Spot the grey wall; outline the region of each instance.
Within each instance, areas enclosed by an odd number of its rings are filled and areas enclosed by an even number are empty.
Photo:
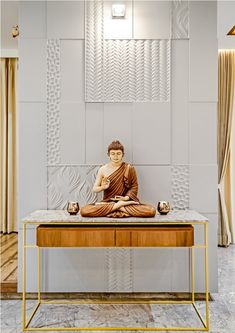
[[[235,49],[235,37],[233,36],[227,36],[227,34],[232,28],[235,24],[235,2],[233,1],[218,1],[218,45],[219,49]]]
[[[217,176],[216,143],[217,67],[217,6],[215,1],[166,2],[155,1],[127,3],[127,18],[123,21],[109,19],[111,2],[105,3],[103,15],[95,8],[95,16],[88,15],[83,1],[60,2],[20,2],[20,22],[21,32],[19,44],[20,73],[19,114],[19,220],[20,240],[22,236],[21,218],[36,209],[64,209],[67,200],[76,199],[82,204],[93,199],[90,189],[93,182],[98,165],[107,162],[106,148],[112,139],[120,139],[126,147],[126,160],[134,164],[138,173],[141,200],[155,205],[160,200],[169,200],[175,208],[186,208],[195,209],[209,218],[210,291],[217,291]],[[189,286],[188,251],[180,249],[128,250],[121,249],[83,250],[54,250],[43,250],[43,290],[55,291],[187,291]],[[36,258],[33,251],[28,257],[28,290],[35,290]],[[200,252],[197,258],[198,267],[196,290],[203,290],[203,258]],[[117,93],[116,87],[124,76],[128,82],[129,94]],[[95,19],[97,26],[96,32],[89,30],[89,18]],[[101,18],[104,25],[102,40],[98,32],[100,27],[95,18]],[[126,38],[124,51],[118,45],[117,38]],[[106,54],[100,53],[100,41],[105,42]],[[166,53],[155,45],[168,44]],[[19,268],[22,259],[21,240],[19,246]],[[35,235],[32,229],[28,235],[28,240],[33,241]],[[108,67],[102,66],[104,58],[112,64]],[[157,93],[159,79],[162,86],[162,93]],[[19,269],[19,291],[21,288],[21,270]],[[112,63],[118,69],[113,72]],[[201,239],[201,234],[197,230],[197,237]],[[158,50],[163,55],[159,58],[157,54]],[[89,49],[88,42],[95,46]],[[114,85],[107,88],[107,82]],[[100,88],[102,94],[97,96]],[[138,86],[135,82],[143,83]]]
[[[0,32],[0,56],[8,58],[13,57],[18,57],[18,38],[13,38],[11,33],[12,29],[12,27],[18,25],[18,20],[19,2],[17,1],[1,1],[0,8],[0,16],[1,18],[0,23],[1,27]]]

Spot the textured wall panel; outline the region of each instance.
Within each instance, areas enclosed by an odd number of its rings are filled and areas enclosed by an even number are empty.
[[[172,172],[172,204],[174,209],[188,209],[189,207],[189,167],[186,165],[179,165],[175,166],[172,166],[171,170]]]
[[[107,278],[107,292],[129,292],[133,291],[133,267],[132,260],[133,252],[131,249],[121,248],[116,249],[106,248],[106,255],[105,262]]]
[[[171,54],[171,44],[170,40],[138,40],[134,41],[122,40],[106,40],[104,43],[104,102],[130,102],[137,101],[141,102],[148,101],[169,101],[170,97],[170,82]]]
[[[48,40],[47,45],[47,153],[48,165],[60,163],[60,40]]]
[[[98,166],[91,166],[88,165],[84,166],[62,166],[48,167],[48,209],[65,209],[68,201],[78,201],[81,208],[87,203],[92,203],[96,202],[98,197],[92,190],[93,185],[95,181]]]
[[[172,38],[175,39],[182,39],[189,38],[189,8],[188,1],[174,0],[172,2]]]
[[[104,40],[103,35],[103,1],[90,1],[86,3],[86,55],[85,59],[86,65],[86,102],[113,102],[154,101],[169,101],[170,97],[170,84],[171,44],[170,40]]]
[[[103,101],[103,1],[86,1],[85,13],[86,27],[85,37],[86,41],[85,46],[85,92],[86,90],[85,99],[88,102],[92,102],[96,101],[99,102]]]

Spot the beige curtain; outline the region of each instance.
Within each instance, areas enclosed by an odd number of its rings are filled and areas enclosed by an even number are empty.
[[[222,246],[228,246],[232,240],[232,220],[233,216],[231,214],[231,172],[230,165],[231,167],[231,133],[234,103],[235,75],[235,51],[227,50],[221,50],[219,53],[219,91],[218,114],[218,163],[219,183],[218,187],[219,193],[219,212],[220,220],[219,218],[218,243]]]
[[[16,88],[17,66],[17,59],[13,58],[1,58],[0,77],[0,145],[1,149],[0,156],[0,168],[1,166],[0,175],[0,222],[1,232],[5,233],[9,233],[13,231],[17,231],[17,223],[16,218],[17,214],[16,210],[17,206],[16,201]]]

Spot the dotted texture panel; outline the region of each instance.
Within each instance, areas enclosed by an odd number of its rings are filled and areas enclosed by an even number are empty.
[[[177,166],[172,166],[172,198],[173,208],[176,209],[185,209],[189,208],[189,166],[185,165],[179,165]]]
[[[48,165],[60,163],[60,40],[48,40],[47,43],[47,161]]]

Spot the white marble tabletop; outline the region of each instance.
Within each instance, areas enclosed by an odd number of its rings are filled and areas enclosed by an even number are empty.
[[[36,210],[24,218],[23,217],[22,222],[27,222],[44,224],[53,223],[78,223],[84,224],[88,223],[111,224],[120,224],[131,223],[136,224],[153,223],[175,223],[179,223],[186,222],[184,223],[197,222],[208,222],[208,219],[204,216],[195,211],[191,210],[174,210],[170,211],[167,215],[160,215],[158,212],[155,217],[147,218],[109,218],[105,217],[95,218],[82,217],[79,213],[76,215],[71,215],[65,210]]]

